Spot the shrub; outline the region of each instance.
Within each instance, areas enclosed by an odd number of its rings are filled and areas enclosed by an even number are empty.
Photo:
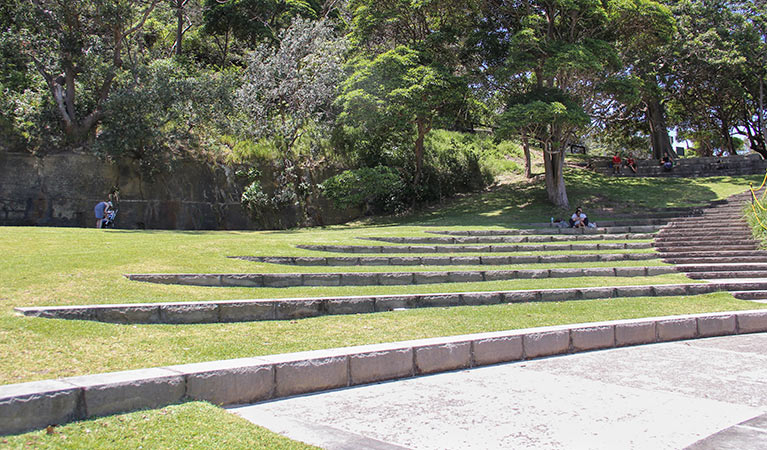
[[[333,202],[337,208],[364,207],[366,213],[379,212],[395,212],[402,207],[404,184],[400,176],[395,169],[383,166],[378,166],[373,168],[363,168],[352,170],[347,170],[324,181],[320,186],[324,195]]]

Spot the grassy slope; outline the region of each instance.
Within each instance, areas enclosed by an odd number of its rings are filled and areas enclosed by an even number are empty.
[[[425,226],[448,229],[471,228],[510,228],[515,224],[540,221],[566,214],[546,206],[542,189],[523,182],[467,197],[424,213],[403,219],[387,218],[368,223],[318,229],[265,232],[191,232],[21,228],[0,228],[0,348],[0,383],[14,383],[81,374],[379,342],[566,323],[683,313],[756,308],[758,304],[735,300],[726,293],[684,298],[628,299],[415,310],[366,315],[325,317],[294,321],[180,326],[160,325],[118,325],[21,317],[12,311],[15,306],[52,305],[338,295],[388,293],[522,289],[538,287],[595,286],[610,284],[653,284],[686,281],[678,275],[627,279],[603,278],[571,278],[540,281],[528,280],[504,282],[407,287],[256,289],[171,286],[129,282],[120,274],[176,272],[286,272],[351,270],[346,267],[315,268],[266,265],[224,258],[228,255],[322,255],[294,248],[295,244],[368,244],[356,237],[421,235]],[[586,172],[572,171],[568,174],[571,203],[583,204],[587,210],[609,207],[620,213],[650,207],[697,205],[742,191],[758,177],[685,180],[606,179]],[[184,422],[194,429],[204,425],[192,415]],[[148,413],[152,424],[163,419],[161,411]],[[353,270],[372,271],[383,268],[367,267]],[[479,266],[468,266],[463,269],[478,270]],[[417,270],[409,266],[398,270]]]

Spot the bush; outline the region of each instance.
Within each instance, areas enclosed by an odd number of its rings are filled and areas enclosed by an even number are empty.
[[[379,166],[372,168],[362,168],[354,170],[347,170],[324,181],[320,186],[324,195],[333,202],[336,207],[343,208],[364,207],[366,213],[379,212],[394,212],[402,208],[403,202],[404,183],[400,176],[395,169],[383,166]]]

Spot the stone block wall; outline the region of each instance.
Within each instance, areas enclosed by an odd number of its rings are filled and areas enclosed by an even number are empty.
[[[136,165],[128,162],[116,164],[103,161],[92,155],[71,153],[56,154],[38,157],[23,153],[0,152],[0,225],[95,227],[94,205],[105,199],[112,186],[119,186],[120,198],[117,228],[180,229],[190,230],[217,229],[262,229],[261,223],[252,220],[239,203],[246,180],[236,176],[234,167],[189,161],[178,163],[172,173],[155,175],[151,180],[143,176]],[[351,218],[350,214],[334,210],[329,204],[321,204],[320,213],[316,220],[325,224],[340,223]],[[297,209],[287,208],[280,212],[279,222],[287,227],[299,225],[300,219]],[[277,223],[279,220],[271,220],[266,223]]]

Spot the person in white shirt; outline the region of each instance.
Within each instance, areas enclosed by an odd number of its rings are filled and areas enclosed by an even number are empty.
[[[580,228],[587,227],[589,223],[586,214],[583,212],[581,207],[577,207],[574,213],[571,217],[569,221],[570,227],[576,228]]]

